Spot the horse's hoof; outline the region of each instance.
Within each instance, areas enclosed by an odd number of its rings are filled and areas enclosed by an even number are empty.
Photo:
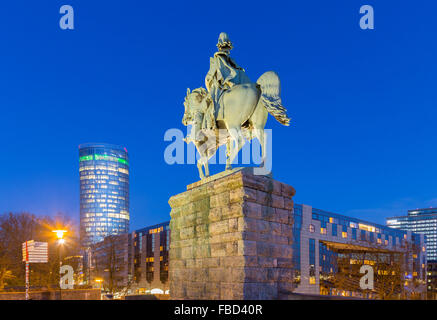
[[[230,165],[228,168],[227,166],[225,170],[230,171],[228,170],[232,170],[232,167]]]

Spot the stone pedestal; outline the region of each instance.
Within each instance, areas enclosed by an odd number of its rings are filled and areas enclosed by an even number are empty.
[[[292,217],[294,188],[274,180],[270,177],[253,175],[253,168],[241,168],[228,172],[224,172],[187,186],[187,191],[170,198],[169,203],[172,209],[170,226],[171,234],[169,277],[171,299],[278,299],[279,295],[292,291]]]

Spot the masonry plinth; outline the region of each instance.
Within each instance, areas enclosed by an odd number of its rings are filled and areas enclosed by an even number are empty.
[[[187,186],[187,191],[170,198],[169,203],[172,209],[170,226],[171,234],[169,277],[171,299],[278,299],[280,295],[289,293],[292,289],[292,217],[294,188],[266,176],[253,175],[253,168],[246,168],[221,173]]]

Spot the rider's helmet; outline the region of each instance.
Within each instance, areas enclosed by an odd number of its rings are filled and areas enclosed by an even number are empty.
[[[220,51],[228,51],[232,49],[233,47],[232,43],[229,38],[227,34],[228,33],[223,32],[221,33],[220,33],[218,41],[217,46]]]

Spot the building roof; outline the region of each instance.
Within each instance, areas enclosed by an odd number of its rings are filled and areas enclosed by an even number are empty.
[[[162,226],[166,226],[169,225],[170,221],[168,221],[158,224],[150,226],[135,230],[134,232],[137,233],[141,233],[139,232],[143,233],[149,231],[147,230],[158,228]]]
[[[127,153],[128,152],[126,148],[124,146],[112,144],[104,143],[85,143],[79,145],[79,149],[92,148],[98,148],[98,147],[102,148],[106,148],[118,150],[123,151]]]

